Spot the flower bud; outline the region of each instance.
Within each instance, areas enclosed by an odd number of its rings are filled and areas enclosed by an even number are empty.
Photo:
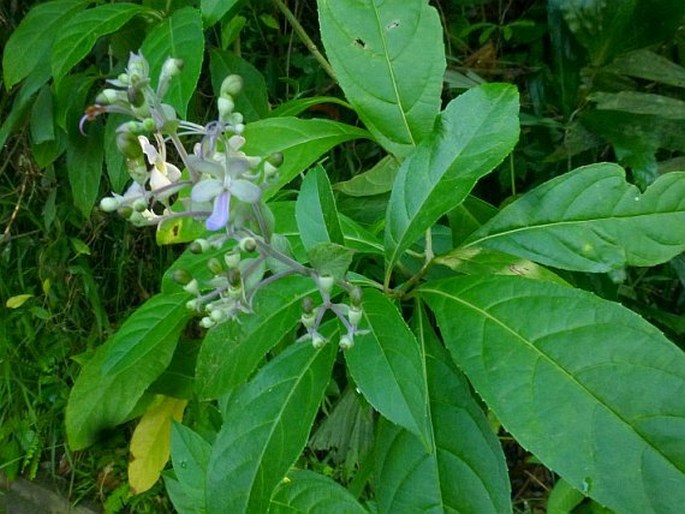
[[[218,308],[217,309],[213,309],[210,314],[210,318],[217,323],[219,323],[223,321],[227,318],[227,314],[225,310]]]
[[[141,212],[145,211],[148,207],[148,203],[146,199],[142,198],[138,198],[133,201],[132,208],[137,212]]]
[[[267,157],[266,162],[277,168],[280,167],[283,162],[284,158],[283,154],[280,152],[276,152]]]
[[[131,86],[127,88],[127,99],[130,104],[134,107],[138,107],[142,106],[145,101],[144,95],[141,89],[138,87]]]
[[[234,300],[238,300],[242,298],[243,294],[243,290],[241,285],[237,285],[232,285],[228,287],[227,293],[229,297],[230,298]]]
[[[123,84],[129,85],[130,83],[130,78],[128,74],[126,73],[122,73],[118,75],[117,80]]]
[[[242,251],[249,252],[253,252],[256,250],[257,246],[255,239],[251,237],[246,237],[242,239],[241,239],[239,243],[239,246]]]
[[[346,351],[350,349],[354,346],[354,340],[352,335],[350,334],[345,334],[340,337],[339,343],[339,347],[344,351]]]
[[[356,327],[362,319],[362,310],[357,306],[351,306],[348,310],[347,316],[351,324]]]
[[[217,103],[218,110],[220,119],[225,120],[233,111],[235,107],[235,103],[231,97],[222,97],[224,96],[218,98]]]
[[[361,288],[357,286],[352,288],[349,294],[350,304],[355,307],[361,307],[363,293]]]
[[[170,77],[174,77],[179,75],[184,65],[184,60],[168,57],[164,63],[161,72],[162,76]]]
[[[208,317],[203,317],[200,322],[200,326],[204,328],[211,328],[216,325],[216,323],[212,318]]]
[[[240,270],[237,267],[229,269],[228,274],[228,281],[231,286],[236,287],[241,285],[242,281]]]
[[[197,279],[192,278],[187,284],[183,286],[183,289],[187,292],[196,296],[200,296],[200,292],[199,285]]]
[[[310,314],[314,312],[315,307],[313,301],[310,297],[305,297],[303,300],[302,305],[302,309],[305,314]]]
[[[323,347],[327,342],[325,338],[320,334],[316,331],[312,336],[311,344],[315,349],[319,349]]]
[[[114,197],[103,197],[100,202],[100,209],[105,212],[113,212],[117,210],[120,206],[120,200]]]
[[[127,131],[122,131],[116,133],[116,141],[117,147],[122,154],[129,159],[134,159],[142,157],[143,151],[141,146],[136,136]]]
[[[127,219],[131,218],[132,214],[134,213],[133,209],[129,206],[124,206],[118,209],[118,214],[125,219]]]
[[[156,124],[153,118],[149,117],[147,117],[142,121],[142,125],[144,129],[148,132],[152,132],[156,130]]]
[[[188,270],[181,268],[175,270],[172,274],[172,278],[177,284],[182,285],[186,285],[192,280],[192,276]]]
[[[117,90],[109,88],[102,91],[97,95],[95,100],[96,104],[103,105],[108,105],[116,103],[125,100],[121,92]]]
[[[129,76],[130,83],[136,87],[141,82],[147,80],[149,73],[149,66],[147,61],[142,54],[136,54],[131,51],[127,67],[127,72]]]
[[[239,252],[232,252],[225,253],[224,257],[224,261],[226,265],[229,269],[237,268],[239,265],[241,260],[241,256]]]
[[[208,250],[210,246],[208,240],[200,238],[192,242],[190,246],[190,251],[195,254],[199,254],[203,253]]]
[[[334,277],[327,275],[323,275],[318,277],[318,284],[321,291],[327,293],[331,292],[335,283]]]
[[[224,271],[223,267],[221,263],[217,258],[213,257],[208,261],[207,265],[209,269],[214,275],[218,275],[222,273]]]
[[[187,301],[185,305],[188,310],[192,310],[195,311],[199,310],[200,305],[201,303],[199,299],[198,298],[194,298],[194,299]]]
[[[316,328],[316,313],[315,311],[308,313],[303,313],[300,318],[300,321],[304,327],[308,329],[312,329]]]
[[[242,89],[243,85],[243,80],[241,76],[234,74],[230,74],[232,75],[227,76],[222,83],[220,90],[220,96],[224,97],[224,96],[228,95],[233,96],[237,95]]]

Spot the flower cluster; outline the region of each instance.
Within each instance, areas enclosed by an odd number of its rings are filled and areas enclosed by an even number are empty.
[[[303,338],[310,340],[315,347],[323,346],[325,340],[318,330],[326,312],[331,311],[347,329],[340,341],[340,347],[351,348],[361,317],[361,291],[340,278],[337,282],[350,293],[350,305],[331,302],[334,278],[322,276],[292,258],[286,238],[273,233],[273,220],[263,200],[263,192],[277,177],[283,155],[253,156],[245,153],[244,119],[241,113],[236,111],[234,98],[243,88],[242,78],[232,74],[223,81],[217,101],[218,119],[202,125],[179,119],[173,107],[161,101],[171,81],[182,70],[182,62],[170,57],[163,66],[155,90],[151,85],[148,62],[141,54],[131,54],[126,70],[97,96],[95,105],[87,110],[80,124],[103,113],[122,113],[132,118],[118,127],[116,133],[117,147],[124,156],[132,182],[123,194],[114,193],[100,201],[100,208],[107,212],[117,212],[136,225],[160,225],[166,220],[184,217],[202,221],[206,229],[205,235],[192,242],[190,249],[196,253],[219,250],[221,258],[213,257],[207,261],[213,278],[202,282],[183,270],[177,270],[175,278],[194,298],[188,302],[188,307],[204,315],[199,323],[206,329],[228,320],[236,320],[240,314],[252,312],[252,298],[261,287],[286,275],[295,273],[308,276],[317,282],[323,303],[317,308],[310,299],[304,307],[302,322],[307,332]],[[171,161],[168,146],[173,147],[181,168]]]

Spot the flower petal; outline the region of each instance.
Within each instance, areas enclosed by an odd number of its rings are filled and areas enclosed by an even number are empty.
[[[171,184],[171,182],[167,176],[159,169],[156,166],[152,168],[150,178],[150,187],[153,192],[159,189],[167,186]]]
[[[214,207],[211,215],[207,218],[205,223],[207,228],[208,229],[213,231],[218,230],[226,226],[229,220],[230,196],[227,191],[223,191],[219,196],[217,196],[214,202]]]
[[[219,179],[223,180],[225,174],[225,170],[223,166],[215,161],[198,157],[194,155],[189,155],[187,159],[189,166],[197,172],[209,174]]]
[[[261,197],[262,191],[260,187],[247,180],[241,179],[233,180],[230,187],[231,194],[240,200],[247,203],[256,203]]]
[[[224,190],[222,182],[216,179],[205,179],[194,185],[191,192],[191,198],[193,202],[206,202],[211,200],[221,194]]]
[[[147,137],[143,136],[137,136],[142,149],[147,158],[149,164],[154,165],[158,157],[158,153],[156,149],[149,141]]]
[[[178,167],[170,163],[165,163],[166,165],[166,172],[167,176],[172,183],[173,183],[177,182],[180,178],[181,176],[181,172]]]

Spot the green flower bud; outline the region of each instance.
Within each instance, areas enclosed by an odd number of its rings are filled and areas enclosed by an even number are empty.
[[[199,254],[203,253],[208,250],[210,246],[209,242],[205,239],[199,238],[192,242],[190,246],[190,251],[195,254]]]
[[[344,351],[346,351],[350,349],[354,346],[354,340],[352,335],[350,334],[345,334],[340,337],[339,343],[339,347]]]
[[[124,219],[128,219],[131,218],[132,214],[134,213],[133,209],[129,206],[123,206],[118,210],[118,214],[124,218]]]
[[[303,313],[300,318],[300,321],[304,327],[310,329],[314,329],[316,324],[316,312],[311,312],[309,313]]]
[[[128,131],[122,131],[116,133],[116,141],[117,147],[122,154],[129,159],[135,159],[143,157],[143,150],[136,136]]]
[[[225,320],[227,317],[225,310],[221,309],[215,309],[211,311],[210,316],[211,319],[216,322],[219,323]]]
[[[317,332],[312,335],[311,345],[316,349],[319,349],[323,347],[327,342],[325,338],[320,334]]]
[[[199,299],[195,298],[194,299],[187,301],[185,305],[188,310],[192,310],[195,311],[199,310],[200,305],[201,303]]]
[[[240,270],[236,267],[229,269],[228,274],[228,281],[231,286],[236,287],[241,286],[242,280]]]
[[[209,269],[214,275],[218,275],[222,273],[224,271],[223,267],[221,263],[217,258],[213,257],[208,261],[207,265]]]
[[[156,130],[156,124],[153,118],[148,117],[143,120],[142,123],[143,128],[148,132],[152,132]]]
[[[280,152],[276,152],[267,157],[266,162],[277,168],[280,167],[283,162],[284,158],[283,154]]]
[[[141,89],[136,87],[131,86],[127,88],[127,99],[130,104],[134,107],[138,107],[142,106],[145,101],[145,97]]]
[[[100,209],[105,212],[113,212],[117,210],[120,206],[120,200],[116,198],[112,197],[103,197],[100,202]]]
[[[226,266],[230,269],[237,268],[239,265],[241,260],[241,256],[239,252],[235,252],[231,251],[224,255],[224,259]]]
[[[356,286],[351,289],[349,296],[350,304],[355,307],[361,307],[363,293],[361,287]]]
[[[95,100],[96,104],[104,105],[108,105],[113,104],[119,102],[125,101],[125,95],[123,95],[123,92],[111,88],[104,90],[97,95]]]
[[[246,237],[242,239],[241,239],[239,243],[239,246],[242,251],[249,252],[253,252],[256,250],[257,246],[255,239],[251,237]]]
[[[234,300],[238,300],[242,298],[243,294],[243,290],[241,285],[230,285],[227,291],[229,298],[233,299]]]
[[[132,207],[136,212],[141,212],[145,211],[148,207],[148,201],[143,198],[138,198],[133,202]]]
[[[313,301],[310,297],[305,297],[303,300],[302,305],[302,309],[305,314],[310,314],[314,312],[315,307]]]
[[[130,84],[130,78],[128,74],[126,73],[120,73],[122,74],[118,75],[117,80],[126,85]]]
[[[241,76],[234,74],[230,74],[232,75],[227,76],[222,83],[220,90],[220,96],[224,96],[228,95],[233,96],[237,95],[242,89],[243,85],[243,80]]]
[[[200,296],[200,292],[199,285],[197,279],[192,278],[188,283],[183,286],[183,289],[187,292],[196,296]]]
[[[185,269],[180,268],[175,270],[172,274],[172,278],[177,284],[181,285],[185,285],[189,283],[193,278],[189,271]]]
[[[169,57],[165,61],[161,71],[161,76],[173,77],[178,76],[181,72],[184,65],[184,60]]]
[[[216,323],[212,318],[208,317],[203,317],[200,322],[200,326],[204,328],[211,328],[216,325]]]
[[[323,275],[318,277],[318,284],[321,291],[327,293],[331,292],[335,283],[334,277],[327,275]]]
[[[235,103],[231,97],[222,97],[224,96],[218,98],[217,103],[218,110],[220,118],[223,120],[227,119],[233,111],[235,107]]]
[[[348,310],[347,316],[351,324],[356,327],[362,319],[362,310],[357,306],[351,306]]]

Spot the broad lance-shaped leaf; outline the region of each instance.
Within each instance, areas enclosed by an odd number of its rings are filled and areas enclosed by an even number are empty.
[[[318,0],[319,18],[323,44],[338,81],[346,96],[377,141],[388,151],[402,158],[430,133],[436,116],[439,112],[443,75],[446,66],[440,21],[436,10],[425,1],[388,0],[381,2],[370,0]]]
[[[104,151],[103,131],[101,127],[95,125],[90,132],[88,138],[73,134],[69,135],[66,152],[67,168],[74,205],[84,217],[88,218],[97,200],[101,180]]]
[[[185,117],[188,103],[196,88],[202,66],[204,51],[204,38],[200,13],[197,9],[186,7],[173,12],[171,16],[159,23],[149,33],[142,44],[141,51],[150,64],[150,76],[155,87],[164,62],[170,57],[180,59],[184,62],[182,73],[171,80],[164,101],[174,107],[181,117]]]
[[[685,250],[685,173],[669,173],[660,177],[642,193],[634,186],[626,183],[624,170],[616,164],[600,163],[583,167],[544,183],[509,205],[466,240],[464,246],[483,246],[526,258],[552,267],[588,272],[606,272],[628,266],[651,266],[665,262]]]
[[[247,380],[267,353],[298,324],[302,311],[302,303],[305,297],[317,294],[318,287],[312,279],[299,276],[288,276],[270,284],[258,292],[253,303],[254,312],[244,317],[240,323],[225,323],[210,330],[205,338],[197,359],[196,376],[197,392],[201,399],[214,399],[229,392]]]
[[[473,396],[465,378],[450,361],[449,356],[436,337],[422,309],[417,309],[415,328],[422,348],[430,397],[430,422],[433,433],[433,444],[427,449],[415,435],[382,419],[378,431],[376,451],[376,483],[378,511],[382,513],[409,512],[472,512],[497,514],[511,512],[510,489],[505,460],[501,447],[480,406]]]
[[[172,501],[179,512],[185,512],[175,500],[174,494],[177,490],[182,492],[179,496],[188,499],[193,508],[190,512],[206,512],[206,472],[212,447],[208,441],[188,427],[179,423],[173,423],[171,429],[171,457],[176,479],[168,478],[164,479]],[[175,482],[173,486],[169,487],[169,481]]]
[[[309,344],[293,344],[262,368],[254,378],[231,397],[223,414],[224,424],[215,441],[207,470],[207,505],[209,514],[267,512],[273,490],[284,477],[304,447],[315,416],[330,378],[331,369],[336,355],[337,345],[329,344],[318,351]]]
[[[365,289],[363,299],[363,318],[359,328],[370,332],[355,337],[355,346],[345,353],[348,368],[358,388],[370,404],[389,420],[400,425],[419,437],[427,448],[431,443],[430,427],[428,421],[428,398],[422,357],[416,338],[404,321],[399,311],[382,293],[372,289]]]
[[[385,235],[386,253],[386,281],[402,253],[442,216],[460,204],[466,197],[478,179],[490,172],[512,149],[518,138],[518,94],[514,86],[501,84],[487,84],[470,90],[453,100],[440,117],[434,131],[401,166],[395,181],[387,211]]]
[[[493,276],[456,278],[428,283],[418,290],[435,314],[444,340],[456,363],[463,369],[475,388],[505,427],[517,440],[576,488],[617,512],[681,512],[685,499],[685,354],[663,336],[661,332],[631,311],[581,290],[517,277]]]
[[[148,9],[132,3],[115,3],[102,5],[87,9],[72,16],[57,30],[57,35],[52,48],[52,70],[55,81],[59,82],[64,76],[90,52],[99,37],[115,32],[137,14],[152,12]]]
[[[66,426],[70,449],[75,450],[83,449],[95,441],[100,431],[111,428],[125,421],[149,385],[165,370],[172,358],[179,335],[191,315],[185,304],[189,297],[188,293],[156,295],[136,310],[104,345],[98,348],[94,355],[84,366],[71,391],[66,410]]]
[[[263,196],[265,200],[272,197],[278,190],[305,170],[323,154],[333,147],[346,141],[362,138],[368,138],[369,134],[364,130],[348,125],[328,120],[315,119],[303,120],[292,117],[269,118],[253,122],[246,125],[244,135],[247,141],[243,149],[248,155],[262,155],[267,156],[279,152],[283,154],[283,163],[278,169],[278,175],[274,184],[265,190]]]
[[[344,244],[343,234],[331,185],[325,170],[321,165],[317,165],[307,173],[302,183],[296,204],[296,209],[295,213],[301,240],[306,250],[310,249],[318,243],[335,243],[340,245]]]
[[[351,514],[364,514],[368,513],[348,490],[327,476],[307,470],[293,470],[288,474],[287,478],[280,483],[274,493],[269,511],[270,514],[291,514],[295,513],[322,514],[340,513]]]
[[[73,17],[88,4],[90,0],[55,0],[34,6],[11,34],[5,45],[2,63],[3,75],[6,89],[8,90],[25,78],[45,61],[49,55],[54,41],[64,26],[65,22]]]

